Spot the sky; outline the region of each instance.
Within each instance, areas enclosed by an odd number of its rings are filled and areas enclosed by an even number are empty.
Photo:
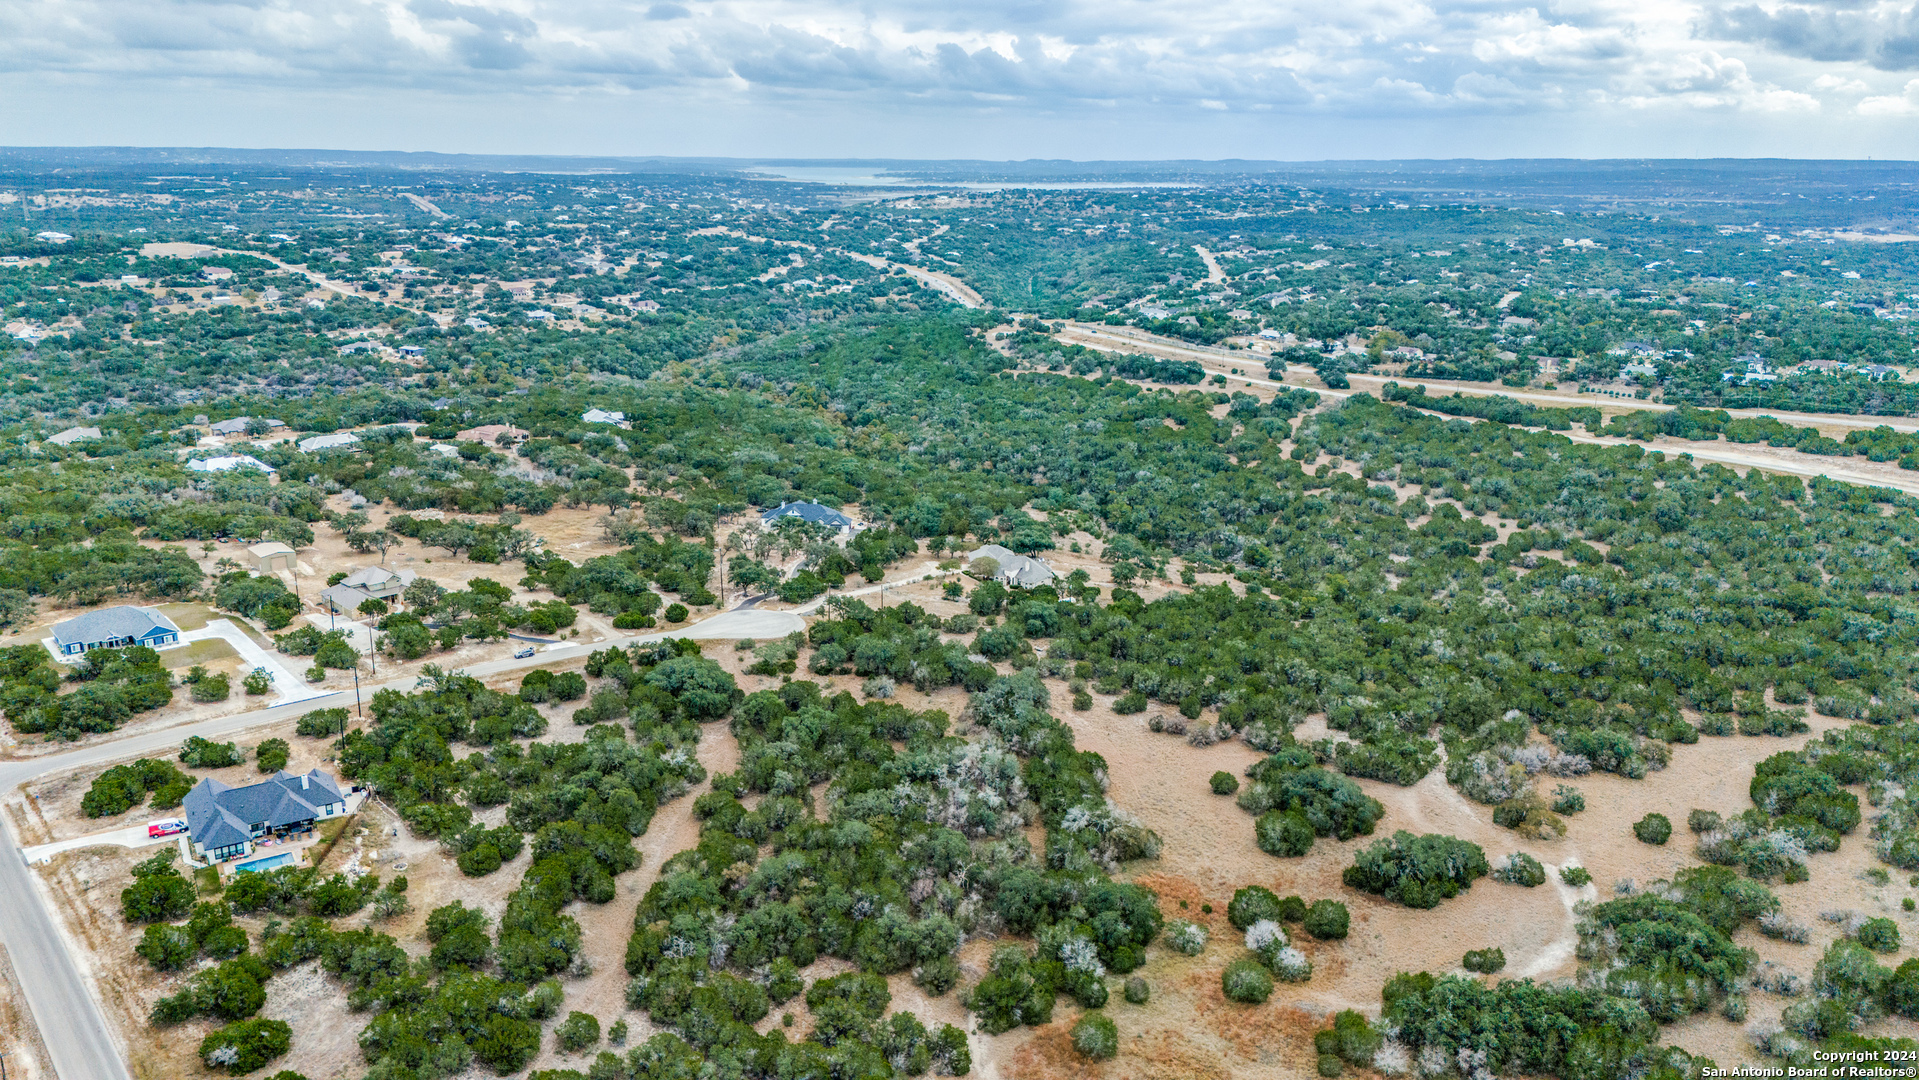
[[[0,0],[0,144],[281,147],[497,153],[1022,159],[1537,157],[1919,157],[1919,0],[1259,0],[1243,4],[1202,0],[393,0]]]

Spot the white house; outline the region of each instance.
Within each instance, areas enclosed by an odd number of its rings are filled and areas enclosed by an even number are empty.
[[[323,450],[352,447],[360,441],[351,431],[311,437],[300,441],[297,447],[303,452],[315,452]]]
[[[983,558],[991,558],[999,565],[993,579],[1004,584],[1022,588],[1031,588],[1051,583],[1059,576],[1044,562],[1012,551],[1000,545],[990,543],[971,553],[968,557],[969,564]]]
[[[253,469],[272,475],[276,470],[251,455],[240,454],[238,455],[227,455],[191,460],[186,464],[190,470],[200,472],[221,472],[242,469]]]
[[[49,437],[46,441],[63,446],[69,446],[78,442],[98,439],[102,437],[102,430],[97,427],[73,427]]]

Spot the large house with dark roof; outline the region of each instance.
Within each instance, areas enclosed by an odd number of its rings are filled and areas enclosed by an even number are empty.
[[[53,629],[54,652],[62,656],[76,656],[97,648],[141,645],[156,648],[177,643],[180,639],[180,630],[171,620],[155,609],[130,605],[123,605],[91,611],[56,624]]]
[[[307,831],[319,820],[337,817],[346,812],[346,797],[337,780],[317,769],[301,776],[282,771],[262,783],[235,788],[208,776],[189,792],[183,802],[192,856],[220,863],[249,854],[260,839]]]
[[[858,526],[854,519],[838,511],[812,501],[784,502],[778,507],[762,513],[762,524],[769,529],[785,518],[796,517],[807,522],[842,531],[856,530]]]

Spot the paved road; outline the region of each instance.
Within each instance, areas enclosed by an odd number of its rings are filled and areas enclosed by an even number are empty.
[[[0,831],[0,935],[21,981],[22,991],[46,1047],[55,1075],[64,1080],[129,1080],[124,1049],[104,1015],[51,910],[51,901],[29,868],[9,819]],[[329,700],[311,699],[127,736],[60,753],[0,763],[0,792],[8,792],[43,775],[143,756],[170,755],[190,736],[225,739],[245,731],[294,719],[313,708],[351,704],[336,693]],[[595,648],[610,648],[677,637],[700,639],[773,638],[805,628],[804,618],[789,612],[732,610],[683,628],[591,643],[565,643],[528,658],[510,658],[468,666],[461,671],[482,677],[574,659]],[[381,689],[412,690],[419,680],[412,675],[361,685],[363,699]]]

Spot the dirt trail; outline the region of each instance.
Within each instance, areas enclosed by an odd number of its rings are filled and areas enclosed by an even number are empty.
[[[618,878],[616,899],[604,904],[574,903],[565,910],[579,922],[592,972],[583,978],[563,980],[567,997],[559,1015],[579,1011],[598,1017],[604,1029],[624,1018],[634,1033],[628,1045],[640,1043],[654,1030],[644,1013],[626,1011],[624,992],[628,977],[622,964],[638,903],[659,878],[663,864],[676,853],[698,846],[699,824],[693,815],[693,800],[711,789],[709,780],[661,807],[636,845],[641,857],[639,867]],[[739,745],[723,722],[703,725],[696,754],[710,775],[735,770],[739,759]],[[548,1039],[532,1069],[585,1068],[592,1054],[605,1047],[595,1047],[584,1056],[562,1054],[554,1040]]]

